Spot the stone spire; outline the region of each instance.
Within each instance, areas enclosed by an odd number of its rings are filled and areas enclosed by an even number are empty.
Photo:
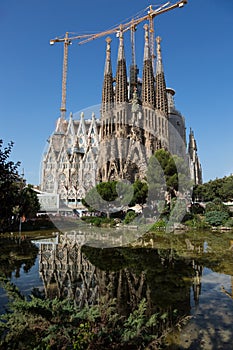
[[[124,52],[124,47],[123,32],[122,28],[120,29],[119,38],[118,58],[117,63],[116,81],[115,100],[116,104],[126,102],[128,101],[127,80],[127,76],[126,63]]]
[[[192,160],[195,160],[195,157],[197,150],[196,140],[195,139],[193,130],[190,127],[189,139],[189,143],[188,148],[189,154]]]
[[[190,129],[189,140],[188,151],[190,158],[190,165],[191,177],[193,180],[195,185],[196,184],[202,184],[202,170],[198,155],[197,154],[197,146],[193,131],[192,131],[191,127]]]
[[[106,38],[107,45],[106,54],[105,68],[104,73],[104,79],[102,91],[102,111],[104,112],[111,109],[114,101],[113,82],[112,70],[111,59],[111,49],[110,45],[111,41],[111,38],[107,37],[109,38]]]
[[[156,108],[161,111],[162,111],[166,114],[168,114],[168,103],[167,96],[165,79],[162,61],[161,50],[161,38],[157,36],[156,40],[157,44],[157,53],[156,72],[156,79],[155,77],[156,83]]]
[[[154,83],[154,79],[152,61],[149,44],[149,34],[148,25],[144,25],[145,32],[145,36],[144,57],[143,71],[142,86],[142,104],[152,106],[150,107],[155,107],[155,96]]]
[[[132,61],[130,67],[130,80],[129,78],[130,86],[130,100],[133,100],[134,92],[137,87],[138,83],[138,76],[139,70],[136,63],[135,52],[135,38],[136,24],[135,26],[132,22],[131,29],[131,48],[132,52],[131,53],[132,57]]]

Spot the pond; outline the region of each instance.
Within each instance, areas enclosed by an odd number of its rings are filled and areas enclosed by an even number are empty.
[[[233,327],[233,233],[193,232],[175,234],[155,233],[147,234],[124,247],[106,247],[90,244],[82,245],[83,237],[81,230],[71,230],[64,233],[53,232],[33,233],[6,236],[2,235],[0,239],[0,276],[7,277],[17,286],[23,294],[28,295],[35,289],[49,298],[59,297],[75,299],[78,305],[83,306],[87,303],[91,305],[97,303],[100,297],[107,295],[111,298],[116,298],[118,311],[123,315],[129,315],[144,297],[147,301],[148,315],[161,311],[166,316],[159,326],[159,331],[164,333],[164,349],[232,349]],[[7,297],[4,289],[0,287],[0,313],[4,313],[7,306]]]

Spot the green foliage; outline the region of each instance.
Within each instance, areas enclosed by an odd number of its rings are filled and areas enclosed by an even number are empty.
[[[25,350],[33,349],[37,350],[56,349],[75,349],[79,350],[90,349],[125,349],[129,348],[138,349],[149,344],[151,340],[157,337],[157,333],[154,336],[153,327],[157,325],[159,320],[163,319],[165,315],[154,314],[149,317],[147,315],[147,303],[145,299],[141,301],[136,309],[127,317],[123,317],[118,314],[116,300],[110,299],[106,296],[100,299],[98,304],[92,306],[86,305],[81,309],[71,300],[60,300],[56,298],[52,300],[35,297],[31,296],[30,301],[21,295],[16,287],[5,280],[4,285],[8,292],[11,298],[11,302],[9,306],[9,312],[0,316],[0,348],[6,350],[10,349]]]
[[[153,186],[157,187],[157,193],[159,190],[159,186],[162,192],[165,190],[172,195],[172,197],[176,196],[176,191],[184,192],[187,188],[191,188],[191,182],[189,170],[188,165],[183,158],[181,158],[176,155],[172,155],[167,151],[163,149],[160,149],[155,152],[155,155],[150,158],[148,167],[147,176],[149,187]]]
[[[198,216],[197,214],[193,216],[193,218],[186,221],[185,220],[185,225],[191,228],[198,229],[202,230],[210,228],[210,225],[206,222],[204,218],[202,218],[199,214]]]
[[[155,231],[163,229],[165,229],[166,225],[166,222],[163,220],[159,220],[157,221],[151,226],[149,231]]]
[[[28,217],[33,217],[40,208],[39,202],[37,197],[31,186],[25,187],[25,183],[23,179],[19,176],[18,172],[19,162],[15,163],[8,160],[12,150],[13,146],[13,142],[8,143],[7,147],[3,148],[3,142],[4,141],[0,140],[0,204],[1,202],[0,211],[0,226],[4,232],[4,230],[14,229],[14,225],[19,221],[19,219],[22,215],[26,215]]]
[[[164,199],[164,194],[166,190],[166,182],[164,172],[162,167],[165,161],[162,157],[161,162],[161,166],[156,156],[154,154],[149,160],[148,168],[147,171],[148,193],[148,198],[149,202],[154,201],[158,202]],[[163,153],[160,155],[167,156],[167,151],[164,155]]]
[[[206,214],[205,218],[206,222],[212,226],[217,226],[224,225],[225,223],[229,218],[229,214],[227,212],[223,211],[219,211],[213,210],[215,211],[208,211]]]
[[[142,329],[146,322],[146,318],[145,315],[147,306],[146,304],[146,300],[142,299],[137,309],[129,315],[128,319],[124,322],[124,330],[122,336],[122,340],[127,341],[133,339],[134,337],[138,337]]]
[[[130,185],[122,182],[112,181],[107,182],[102,182],[98,184],[87,193],[85,199],[81,202],[92,211],[94,210],[106,213],[109,218],[110,213],[119,212],[124,206],[129,204],[133,197],[133,187]]]
[[[22,216],[24,215],[27,218],[34,218],[39,210],[40,210],[40,204],[36,193],[33,189],[31,185],[28,185],[21,190],[20,195],[20,200],[19,215]]]
[[[144,181],[136,180],[133,184],[133,197],[130,203],[129,202],[129,206],[133,206],[137,204],[141,205],[145,204],[147,199],[148,193],[148,186],[146,182]]]
[[[231,217],[228,219],[227,220],[225,223],[225,226],[229,227],[233,227],[233,218]]]
[[[97,217],[83,216],[81,219],[87,223],[89,223],[93,225],[94,226],[100,227],[101,226],[108,226],[112,227],[115,226],[116,222],[115,223],[114,219],[105,217]]]
[[[137,214],[133,211],[129,211],[126,215],[124,221],[125,224],[128,224],[134,220],[137,216]]]
[[[222,211],[228,213],[229,213],[229,210],[227,206],[222,203],[221,199],[217,198],[216,198],[211,202],[207,203],[205,209],[205,213],[212,211]]]
[[[12,150],[13,146],[13,142],[8,143],[8,145],[3,148],[3,142],[4,141],[0,140],[0,204],[1,202],[0,211],[0,225],[3,229],[7,229],[11,224],[11,218],[13,214],[13,208],[17,205],[18,195],[18,184],[20,179],[17,171],[20,164],[19,162],[15,163],[8,160]]]
[[[210,181],[204,184],[198,185],[195,186],[193,193],[193,199],[198,201],[202,201],[206,202],[214,200],[216,198],[218,198],[225,202],[233,200],[233,176],[231,175],[232,176],[225,177],[221,179],[210,180]]]
[[[158,338],[158,334],[153,334],[153,327],[155,327],[159,324],[160,320],[165,320],[168,315],[166,314],[162,314],[156,313],[152,315],[148,318],[147,314],[147,303],[144,297],[139,304],[137,309],[132,312],[124,323],[123,330],[121,338],[123,343],[126,342],[137,339],[140,344],[145,346],[146,343]]]

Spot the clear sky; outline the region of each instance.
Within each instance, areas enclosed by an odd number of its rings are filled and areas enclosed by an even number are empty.
[[[55,37],[64,35],[66,31],[78,33],[102,31],[131,18],[150,5],[160,5],[166,3],[159,0],[152,2],[141,0],[92,0],[86,1],[73,0],[0,0],[0,24],[1,42],[0,65],[0,100],[1,104],[0,115],[0,137],[6,143],[11,140],[15,142],[11,158],[15,161],[21,161],[21,172],[23,168],[28,183],[39,184],[40,163],[47,139],[54,130],[56,120],[59,116],[59,111],[61,100],[61,85],[63,50],[63,43],[58,43],[53,46],[49,46],[49,40]],[[162,36],[162,53],[167,86],[176,89],[175,101],[177,109],[186,117],[187,133],[191,126],[197,139],[198,152],[202,166],[204,182],[233,173],[233,123],[232,119],[233,87],[233,0],[188,0],[188,4],[183,9],[176,9],[155,18],[156,35]],[[71,112],[75,113],[100,103],[105,57],[105,39],[102,38],[79,46],[76,40],[69,48],[67,95],[67,116]],[[136,53],[138,67],[142,67],[144,24],[139,24],[136,34]],[[112,60],[114,74],[117,54],[118,40],[112,35]],[[125,46],[130,46],[129,34],[125,34]],[[130,66],[130,51],[126,50],[127,66]]]

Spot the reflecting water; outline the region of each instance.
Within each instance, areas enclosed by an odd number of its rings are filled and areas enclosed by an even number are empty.
[[[116,298],[118,312],[123,315],[127,315],[135,309],[144,297],[147,301],[147,312],[148,316],[156,312],[165,315],[155,331],[162,332],[169,330],[166,342],[166,349],[232,349],[231,341],[233,334],[233,262],[232,233],[194,233],[174,235],[159,235],[151,234],[139,239],[127,247],[100,248],[86,245],[82,246],[82,232],[69,231],[64,234],[54,233],[46,238],[14,237],[0,239],[0,275],[9,277],[12,282],[16,284],[25,295],[30,294],[33,288],[43,289],[46,297],[52,298],[56,296],[75,299],[78,305],[95,304],[101,297]],[[0,289],[0,306],[3,313],[7,300],[4,291]],[[173,332],[169,331],[175,326]]]

